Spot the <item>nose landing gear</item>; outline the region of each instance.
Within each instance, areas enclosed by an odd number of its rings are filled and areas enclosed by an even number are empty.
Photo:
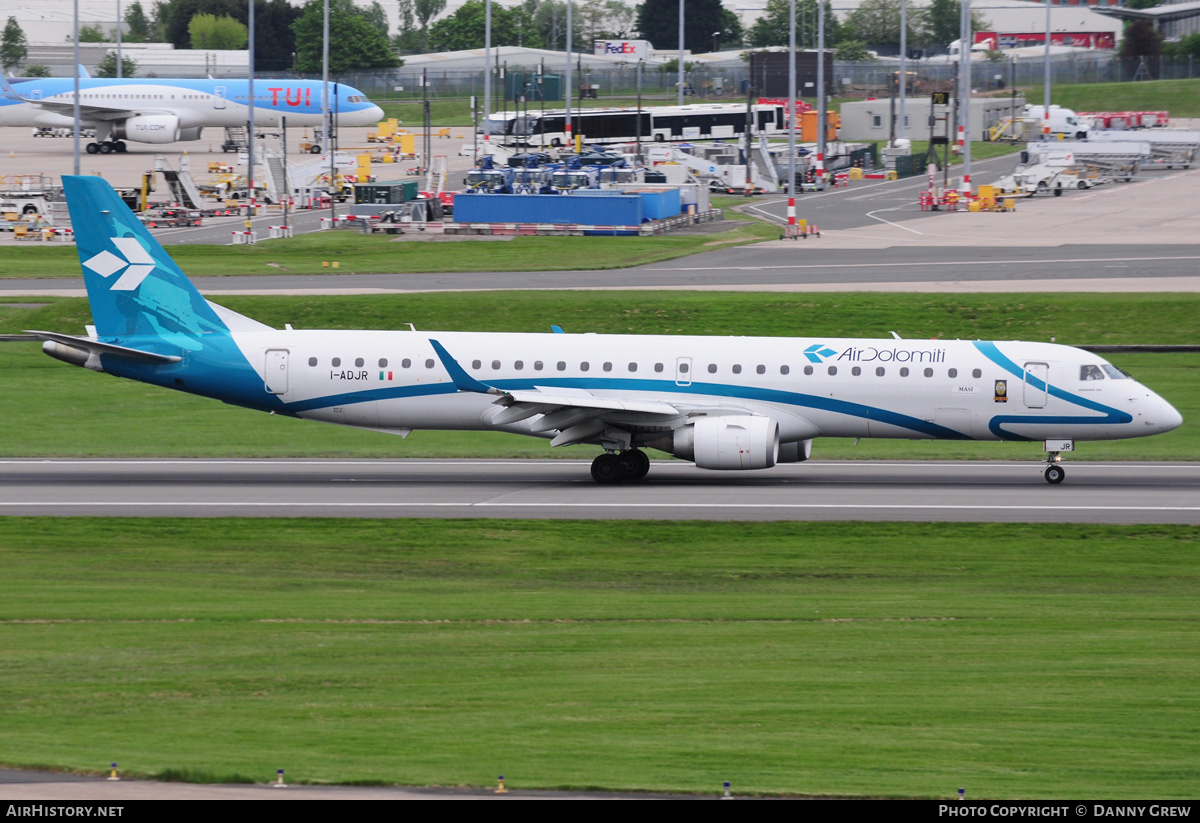
[[[1070,440],[1046,440],[1043,445],[1047,455],[1046,463],[1048,464],[1044,474],[1045,480],[1051,484],[1059,484],[1065,479],[1065,469],[1060,465],[1062,452],[1069,452],[1074,450],[1074,443]]]
[[[641,450],[633,449],[617,453],[606,453],[599,456],[593,461],[591,468],[592,477],[596,482],[605,484],[638,479],[645,477],[651,465],[649,459]]]

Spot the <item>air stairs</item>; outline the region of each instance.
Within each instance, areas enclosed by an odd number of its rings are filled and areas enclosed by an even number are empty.
[[[186,166],[186,157],[180,170],[175,170],[167,161],[165,157],[160,155],[155,157],[155,171],[161,174],[166,182],[172,194],[173,201],[188,209],[201,209],[201,195]]]

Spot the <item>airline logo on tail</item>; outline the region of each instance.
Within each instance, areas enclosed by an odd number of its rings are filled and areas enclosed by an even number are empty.
[[[124,257],[119,257],[108,251],[104,251],[83,262],[84,266],[104,278],[108,278],[120,271],[125,270],[110,288],[115,291],[133,291],[154,269],[156,264],[153,258],[135,237],[112,237],[111,241]]]

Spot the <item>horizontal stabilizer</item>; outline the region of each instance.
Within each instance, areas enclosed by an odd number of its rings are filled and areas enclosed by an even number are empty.
[[[160,354],[102,342],[86,338],[51,332],[32,330],[25,330],[39,339],[55,342],[98,355],[105,354],[119,356],[150,363],[172,363],[179,362],[183,359],[178,356]]]

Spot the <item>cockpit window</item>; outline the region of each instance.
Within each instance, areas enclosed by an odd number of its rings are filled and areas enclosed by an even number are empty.
[[[1090,364],[1080,366],[1080,379],[1084,381],[1103,380],[1105,375],[1099,366]]]
[[[1109,364],[1103,364],[1102,368],[1109,378],[1114,379],[1131,379],[1130,375],[1116,367]]]

